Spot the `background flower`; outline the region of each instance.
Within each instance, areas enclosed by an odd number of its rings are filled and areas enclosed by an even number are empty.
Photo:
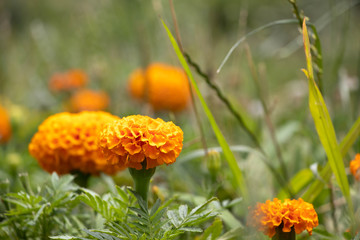
[[[5,108],[3,108],[0,104],[0,144],[3,143],[7,142],[10,138],[12,133],[10,121],[8,113]]]
[[[91,111],[104,110],[108,107],[110,100],[109,96],[103,91],[96,91],[88,89],[84,89],[76,92],[69,100],[70,106],[71,111],[75,112],[79,112],[85,110]]]
[[[105,112],[86,112],[76,113],[78,114],[65,113],[61,113],[53,115],[48,118],[39,126],[38,131],[33,137],[29,146],[30,153],[39,163],[43,169],[49,172],[55,171],[59,174],[65,174],[75,170],[78,170],[84,173],[96,174],[103,172],[109,174],[113,174],[122,169],[120,166],[109,166],[98,146],[96,136],[99,130],[104,124],[119,119],[117,117]]]
[[[188,80],[184,71],[180,68],[160,63],[154,63],[149,65],[145,71],[138,69],[132,73],[129,79],[129,90],[133,97],[149,102],[155,110],[167,110],[175,112],[185,109],[189,102],[190,98],[190,93]]]
[[[356,154],[355,159],[350,162],[350,171],[354,177],[355,177],[357,181],[360,181],[360,170],[359,172],[360,166],[360,154]]]
[[[122,167],[122,166],[139,169],[142,169],[142,163],[146,158],[146,169],[153,168],[159,165],[174,163],[182,150],[183,133],[181,129],[171,122],[164,122],[161,118],[154,119],[147,116],[136,115],[132,115],[110,123],[106,125],[99,135],[99,143],[105,154],[111,163],[115,163]]]
[[[57,73],[52,76],[49,82],[49,88],[53,91],[64,91],[78,88],[82,87],[86,85],[88,81],[88,77],[86,73],[83,71],[78,69],[75,69],[71,70],[67,71],[69,72],[61,73]]]
[[[318,218],[317,214],[314,209],[312,204],[305,202],[300,198],[296,200],[285,199],[284,202],[274,197],[273,201],[268,200],[264,203],[258,203],[255,207],[251,209],[250,214],[248,218],[248,225],[257,228],[257,229],[270,237],[274,236],[276,232],[275,228],[281,227],[283,232],[290,232],[293,227],[297,235],[298,234],[305,230],[307,230],[311,236],[312,232],[312,229],[318,225]]]

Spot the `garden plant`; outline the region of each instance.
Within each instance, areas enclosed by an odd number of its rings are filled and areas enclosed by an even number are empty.
[[[5,0],[0,7],[0,240],[169,240],[220,240],[265,239],[284,240],[307,239],[360,240],[360,143],[360,1],[350,0],[282,0],[228,1],[122,0],[88,1]]]

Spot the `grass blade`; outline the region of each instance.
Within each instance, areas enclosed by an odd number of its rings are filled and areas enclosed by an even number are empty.
[[[162,22],[175,51],[178,58],[189,78],[200,101],[202,107],[210,123],[218,141],[223,151],[225,158],[227,161],[231,170],[234,180],[232,182],[235,188],[239,188],[241,194],[246,200],[248,197],[248,192],[247,187],[244,181],[243,175],[229,146],[217,124],[201,93],[193,77],[189,67],[176,41],[170,31],[162,19]]]
[[[351,219],[354,220],[354,214],[352,201],[350,197],[350,190],[340,149],[336,139],[336,136],[334,128],[324,100],[315,82],[313,72],[311,56],[309,39],[306,24],[306,20],[304,20],[303,25],[303,35],[305,52],[307,64],[307,71],[303,70],[306,75],[308,79],[309,91],[309,104],[310,110],[314,120],[315,125],[318,135],[326,153],[330,166],[334,174],[342,192],[347,201],[349,214]]]
[[[309,202],[313,202],[320,193],[324,187],[326,182],[328,182],[331,176],[331,168],[328,162],[320,172],[320,176],[322,180],[319,179],[312,183],[312,184],[302,197],[305,201]],[[360,134],[360,116],[355,123],[353,125],[347,134],[341,142],[340,145],[340,149],[342,157],[346,157],[345,156],[350,148],[359,136]]]
[[[284,19],[282,20],[277,20],[264,25],[257,28],[248,33],[237,41],[230,49],[224,58],[217,70],[216,73],[220,73],[220,72],[222,68],[229,58],[236,48],[250,36],[256,33],[273,26],[284,24],[292,24],[297,23],[297,20],[293,19]]]

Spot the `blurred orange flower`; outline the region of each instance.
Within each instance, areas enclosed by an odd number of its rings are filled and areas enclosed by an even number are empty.
[[[0,104],[0,144],[5,143],[10,139],[12,132],[9,115],[5,108],[3,108]]]
[[[357,181],[360,181],[360,154],[356,154],[355,159],[353,159],[350,163],[350,171]]]
[[[155,110],[167,110],[175,112],[180,111],[186,108],[190,99],[190,93],[188,80],[184,71],[180,68],[160,63],[154,63],[149,65],[145,71],[138,69],[131,74],[129,80],[129,90],[133,97],[150,103]]]
[[[113,174],[122,169],[120,166],[110,166],[98,146],[97,141],[97,135],[99,130],[107,123],[119,119],[119,118],[108,113],[104,112],[84,112],[78,113],[60,113],[53,115],[48,118],[39,126],[38,131],[33,137],[29,146],[29,152],[39,163],[42,168],[50,173],[54,171],[60,174],[65,174],[75,170],[96,175],[102,172],[109,174]]]
[[[305,202],[300,198],[296,200],[285,199],[284,202],[274,197],[273,201],[268,200],[264,203],[258,203],[255,207],[251,209],[248,219],[248,225],[258,229],[258,230],[271,237],[275,235],[277,227],[281,227],[283,232],[290,232],[293,227],[297,235],[298,234],[305,230],[307,230],[311,236],[312,232],[312,229],[318,225],[318,218],[317,214],[314,209],[312,204]]]
[[[142,169],[142,162],[146,159],[146,169],[153,168],[159,165],[166,164],[171,164],[175,162],[182,149],[183,133],[180,128],[171,122],[164,122],[161,118],[154,119],[147,116],[133,115],[121,119],[107,124],[100,133],[99,138],[99,143],[104,153],[112,164],[116,164],[122,167],[126,167],[135,168],[139,170]]]
[[[88,81],[88,77],[86,73],[83,71],[78,69],[74,69],[72,70],[67,71],[69,72],[61,73],[57,73],[52,76],[49,82],[49,86],[50,90],[55,91],[64,91],[78,88],[82,87],[86,85]]]
[[[85,110],[91,111],[104,110],[108,107],[110,100],[108,95],[103,91],[97,91],[86,89],[82,90],[80,90],[75,93],[70,99],[70,107],[71,111],[75,112],[79,112]]]

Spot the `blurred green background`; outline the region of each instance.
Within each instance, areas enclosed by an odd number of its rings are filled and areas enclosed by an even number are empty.
[[[37,163],[27,154],[27,146],[38,125],[50,114],[63,111],[63,98],[48,89],[48,82],[52,74],[74,68],[82,69],[89,74],[91,88],[105,90],[111,97],[110,112],[122,117],[132,114],[145,114],[144,106],[132,100],[127,90],[127,80],[130,73],[138,67],[143,67],[152,62],[165,62],[180,66],[160,19],[162,18],[175,34],[169,2],[165,0],[101,0],[74,1],[70,0],[55,1],[41,0],[24,1],[18,0],[0,1],[0,101],[9,110],[14,129],[14,135],[9,144],[2,148],[1,158],[6,159],[3,174],[8,174],[15,165],[15,173],[38,167]],[[173,0],[184,49],[224,92],[237,109],[248,117],[250,125],[254,128],[270,158],[274,158],[274,166],[278,167],[273,147],[264,120],[261,107],[244,49],[245,42],[238,47],[218,75],[216,71],[231,46],[240,38],[250,31],[276,20],[293,18],[292,8],[288,1],[280,0],[231,1],[215,0],[202,1]],[[288,24],[271,27],[252,36],[247,39],[266,94],[267,101],[290,176],[315,162],[321,163],[325,161],[325,156],[314,129],[308,108],[306,79],[300,69],[305,67],[305,59],[298,24]],[[359,1],[341,0],[301,0],[297,4],[317,27],[321,40],[324,66],[324,93],[339,139],[343,137],[359,114],[360,36],[360,10]],[[194,71],[195,77],[224,134],[230,145],[254,145],[214,93]],[[184,150],[179,160],[192,150],[201,148],[199,133],[193,113],[191,109],[173,116],[163,113],[158,116],[168,119],[176,119],[176,123],[181,126],[185,133]],[[272,178],[264,173],[264,167],[258,167],[259,161],[250,155],[239,156],[252,184],[260,187],[263,191],[253,190],[260,200],[265,198],[277,191],[277,184],[272,188],[262,187],[262,183]],[[204,165],[189,162],[181,172],[180,167],[167,169],[172,175],[161,175],[157,177],[181,179],[187,174],[199,181],[197,171]],[[219,146],[201,109],[200,114],[208,146]],[[189,184],[184,191],[196,192],[202,189],[201,184]],[[359,143],[350,154],[360,151]],[[184,187],[173,181],[175,189]]]

